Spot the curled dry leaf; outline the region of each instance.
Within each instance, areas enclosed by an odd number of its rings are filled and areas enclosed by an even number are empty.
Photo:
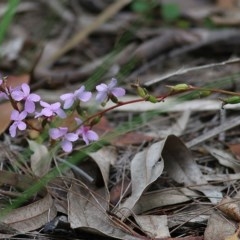
[[[167,221],[167,216],[165,215],[145,215],[141,216],[139,215],[135,215],[134,217],[137,223],[138,223],[142,230],[146,232],[151,233],[153,239],[156,238],[161,238],[170,237],[169,228],[168,230]]]
[[[240,221],[240,210],[239,206],[238,201],[234,200],[227,196],[228,197],[223,198],[219,204],[218,209],[222,211],[225,215],[229,217],[229,218],[238,222]]]
[[[211,216],[208,221],[207,227],[204,233],[204,240],[226,240],[227,237],[232,235],[234,234],[236,229],[235,227],[235,223],[216,212],[214,212]]]
[[[23,207],[12,210],[10,213],[5,216],[1,218],[1,221],[6,224],[22,233],[25,233],[30,231],[35,230],[41,227],[51,220],[56,216],[57,212],[55,207],[54,206],[52,197],[47,193],[44,197],[37,201]]]
[[[78,228],[82,228],[85,230],[96,233],[96,231],[111,237],[114,237],[120,239],[136,240],[140,238],[132,236],[128,230],[126,225],[126,229],[123,229],[124,224],[121,226],[117,220],[117,218],[115,222],[114,218],[110,217],[107,212],[109,207],[109,195],[108,188],[107,190],[110,165],[116,159],[116,153],[113,148],[109,147],[105,147],[94,153],[90,153],[89,156],[95,161],[99,168],[101,172],[104,183],[104,187],[99,189],[91,189],[91,187],[83,184],[82,181],[81,186],[74,182],[69,190],[67,195],[68,203],[68,217],[70,224],[73,229]]]
[[[127,226],[124,230],[124,223],[121,225],[119,221],[115,221],[112,217],[108,216],[106,209],[107,207],[105,197],[105,190],[103,189],[94,192],[90,190],[75,184],[73,184],[68,193],[69,212],[68,217],[70,224],[73,229],[78,228],[82,228],[86,231],[92,232],[96,233],[96,232],[112,237],[119,239],[126,240],[124,239],[133,240],[138,240],[139,238],[134,236],[129,232]]]
[[[235,173],[239,173],[240,169],[240,166],[236,159],[229,153],[226,151],[219,149],[208,146],[205,145],[204,148],[214,157],[219,161],[219,163],[234,170]]]
[[[180,188],[178,189],[167,189],[156,191],[144,193],[134,207],[133,211],[137,214],[142,213],[149,210],[160,207],[182,203],[189,201],[194,197],[198,196],[195,192],[189,189],[185,188]]]
[[[161,154],[165,144],[165,141],[160,141],[153,144],[147,149],[140,152],[135,155],[131,163],[131,172],[132,188],[132,192],[131,196],[126,199],[125,202],[120,204],[118,208],[119,209],[117,214],[122,218],[125,218],[132,214],[131,212],[137,202],[141,197],[143,193],[147,188],[149,186],[161,175],[164,167],[164,163],[161,159]]]
[[[29,231],[35,230],[39,228],[44,225],[55,217],[57,213],[52,197],[47,192],[44,188],[39,194],[40,200],[31,203],[25,206],[14,209],[5,215],[1,216],[1,222],[18,231],[22,233],[25,233]],[[15,173],[4,171],[0,171],[0,184],[7,184],[12,186],[24,191],[32,187],[35,182],[36,184],[36,179],[31,177],[22,175]]]
[[[29,146],[31,150],[33,153],[30,158],[31,166],[31,168],[33,172],[36,176],[40,177],[44,175],[49,171],[52,157],[48,150],[46,146],[38,143],[34,141],[28,140]]]
[[[183,184],[201,192],[207,196],[212,203],[216,204],[222,197],[221,189],[219,189],[215,186],[211,186],[204,177],[195,161],[193,159],[191,153],[182,141],[174,135],[170,135],[167,139],[164,148],[162,152],[162,156],[164,160],[166,170],[169,176],[179,183]]]

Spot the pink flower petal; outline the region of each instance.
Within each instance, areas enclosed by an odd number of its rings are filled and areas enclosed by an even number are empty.
[[[99,91],[107,91],[108,87],[106,84],[102,83],[102,84],[96,86],[96,90]]]
[[[27,99],[33,101],[33,102],[37,102],[40,101],[41,97],[39,95],[35,94],[30,94]]]
[[[27,100],[25,101],[24,110],[29,113],[33,113],[35,110],[35,106],[34,102]]]
[[[108,86],[108,89],[111,91],[117,84],[117,80],[118,79],[112,78]]]
[[[12,91],[11,94],[12,98],[16,101],[20,101],[24,99],[24,93],[22,91],[16,90],[14,91]]]
[[[25,123],[21,121],[17,123],[17,126],[19,130],[25,130],[26,128],[26,123]]]
[[[126,91],[125,90],[125,89],[118,87],[113,89],[112,89],[111,93],[116,97],[120,97],[124,96]]]
[[[30,93],[30,88],[28,84],[24,83],[23,83],[21,87],[23,92],[25,96],[25,97],[29,95]]]
[[[15,122],[10,126],[9,130],[9,134],[10,132],[11,137],[15,137],[16,135],[17,123]]]
[[[50,107],[50,104],[46,103],[48,102],[40,101],[40,105],[43,107],[48,108]]]
[[[13,120],[17,121],[19,117],[19,112],[17,110],[13,110],[11,114],[11,115],[10,119]]]
[[[79,95],[79,99],[84,102],[85,102],[89,101],[92,95],[92,93],[90,92],[83,92],[81,95],[80,97]]]
[[[71,152],[72,150],[72,143],[66,140],[63,140],[61,143],[62,149],[66,152]]]
[[[61,94],[60,99],[64,101],[70,98],[73,98],[73,93],[67,93],[62,95]]]
[[[91,130],[90,129],[87,133],[87,138],[91,141],[96,141],[100,138],[99,137],[96,132],[95,132]]]
[[[67,139],[69,141],[73,142],[78,140],[78,135],[73,133],[68,133],[65,135],[65,139]]]

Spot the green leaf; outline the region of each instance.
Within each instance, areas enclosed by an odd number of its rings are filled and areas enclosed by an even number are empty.
[[[179,19],[180,13],[179,6],[177,4],[171,3],[165,3],[167,4],[162,4],[161,11],[162,16],[165,21],[173,21],[177,19],[178,17]]]
[[[145,13],[149,11],[151,7],[149,3],[145,0],[136,0],[132,2],[131,7],[134,12],[143,13]]]

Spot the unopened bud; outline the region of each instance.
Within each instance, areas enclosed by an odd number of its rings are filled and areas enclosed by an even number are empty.
[[[157,103],[158,102],[157,98],[152,95],[149,95],[146,99],[146,101],[148,101],[152,103]]]
[[[206,97],[210,95],[211,95],[211,91],[207,90],[201,90],[203,91],[199,91],[199,96],[202,97]]]
[[[139,86],[137,88],[137,92],[140,97],[145,98],[148,94],[147,90],[146,89]]]
[[[236,104],[240,103],[240,96],[233,96],[225,99],[221,99],[219,100],[223,101],[223,105],[228,104]]]
[[[190,85],[186,84],[182,83],[184,84],[178,84],[174,86],[166,86],[169,87],[172,91],[176,92],[183,91],[190,89]]]
[[[118,103],[118,98],[112,94],[111,93],[109,97],[113,103]]]

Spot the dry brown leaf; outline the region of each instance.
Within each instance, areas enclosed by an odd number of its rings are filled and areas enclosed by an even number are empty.
[[[222,211],[225,215],[229,217],[229,218],[238,222],[240,221],[240,210],[238,202],[235,201],[237,200],[231,199],[231,198],[227,196],[228,197],[223,198],[219,204],[218,209]]]
[[[130,132],[119,136],[115,138],[111,142],[111,144],[115,146],[122,147],[132,145],[139,145],[143,143],[144,142],[148,142],[152,140],[153,140],[153,138],[142,133],[132,132]],[[114,131],[114,129],[110,124],[106,117],[102,117],[100,122],[93,128],[99,135],[112,131]]]
[[[205,145],[204,148],[214,157],[219,161],[219,163],[234,170],[235,174],[236,173],[240,172],[240,167],[239,163],[237,163],[236,159],[230,154],[229,153],[225,151],[220,149],[214,148],[210,146]]]
[[[30,150],[34,152],[33,153],[30,158],[31,166],[31,168],[33,172],[36,176],[40,177],[44,175],[49,171],[51,163],[52,157],[48,150],[48,148],[44,145],[38,143],[34,141],[28,140]]]
[[[5,132],[11,122],[10,118],[12,110],[13,110],[13,108],[11,104],[12,103],[6,102],[5,103],[1,103],[0,106],[1,117],[0,118],[0,135]]]
[[[10,87],[14,87],[12,88],[19,86],[24,83],[25,83],[29,84],[30,80],[30,75],[26,74],[23,75],[17,76],[15,76],[11,75],[7,76],[7,86]]]
[[[240,143],[235,143],[237,144],[228,144],[229,147],[231,152],[233,153],[238,160],[240,160]]]
[[[99,168],[101,172],[104,183],[105,189],[108,195],[107,198],[109,202],[109,198],[108,185],[109,175],[110,167],[111,163],[115,162],[117,158],[117,155],[115,149],[111,147],[104,147],[102,148],[96,152],[92,153],[89,153],[89,156],[95,161]]]
[[[174,179],[177,182],[185,185],[186,186],[193,186],[190,188],[200,191],[206,195],[212,203],[216,204],[222,198],[222,194],[220,190],[216,186],[212,186],[208,184],[200,170],[198,166],[194,160],[190,152],[183,142],[178,138],[171,134],[167,139],[162,154],[163,160],[164,158],[165,169],[170,177]]]
[[[179,189],[166,189],[159,191],[150,192],[144,193],[136,204],[133,210],[136,214],[140,213],[156,208],[171,205],[182,203],[189,201],[193,198],[191,197],[196,197],[197,195],[195,192],[186,188],[181,188]]]
[[[56,216],[57,212],[55,206],[54,206],[52,197],[47,193],[46,189],[43,189],[39,195],[41,196],[40,200],[34,202],[25,206],[11,210],[7,215],[1,216],[1,222],[18,231],[22,233],[25,233],[29,231],[38,229]],[[3,184],[7,184],[15,187],[20,190],[24,191],[33,185],[37,180],[34,178],[27,176],[11,172],[5,171],[0,171],[0,182]]]
[[[208,221],[207,227],[204,234],[204,240],[226,240],[226,237],[230,236],[234,234],[236,229],[235,227],[235,223],[225,218],[218,213],[216,212],[214,212]]]
[[[1,221],[6,224],[22,233],[25,233],[30,231],[35,230],[41,227],[51,220],[56,216],[57,212],[55,207],[54,206],[52,197],[47,193],[43,198],[37,201],[23,207],[12,210],[10,213],[5,216],[1,217]]]
[[[240,226],[239,226],[236,232],[237,233],[235,233],[232,235],[225,238],[225,240],[239,240]]]
[[[2,184],[6,184],[11,185],[16,187],[22,191],[24,191],[34,184],[37,180],[37,179],[24,175],[8,171],[0,170],[0,183]]]
[[[131,162],[131,173],[132,189],[132,193],[125,201],[125,202],[120,204],[118,208],[119,210],[119,216],[125,218],[131,215],[131,211],[134,207],[137,202],[141,197],[143,193],[147,188],[149,186],[161,175],[164,167],[164,164],[161,158],[162,151],[165,145],[165,141],[160,141],[153,144],[147,149],[140,152],[135,155]]]
[[[107,205],[105,198],[105,190],[103,189],[93,193],[89,189],[87,190],[82,187],[80,187],[75,184],[74,183],[68,193],[69,211],[68,218],[72,228],[82,228],[86,231],[97,233],[96,232],[112,237],[119,239],[138,240],[139,238],[130,235],[126,230],[122,230],[120,225],[111,218],[110,218],[106,212]]]
[[[167,222],[167,216],[165,215],[135,215],[134,218],[139,225],[143,231],[150,233],[152,238],[154,239],[157,238],[161,238],[170,237],[170,235]]]
[[[131,236],[129,232],[121,230],[121,225],[110,218],[107,213],[109,206],[109,193],[107,188],[108,184],[109,172],[110,164],[115,161],[116,153],[112,147],[105,147],[94,153],[90,153],[89,156],[95,161],[99,168],[101,172],[104,183],[104,188],[92,190],[93,186],[88,187],[82,183],[81,186],[74,183],[69,190],[67,199],[69,208],[68,211],[68,218],[72,228],[83,228],[88,231],[97,233],[96,231],[109,236],[114,237],[121,239],[137,240],[138,238]]]
[[[110,203],[114,205],[114,206],[119,202],[121,198],[124,198],[131,194],[131,182],[128,178],[124,178],[124,179],[115,184],[112,188],[110,192]]]

